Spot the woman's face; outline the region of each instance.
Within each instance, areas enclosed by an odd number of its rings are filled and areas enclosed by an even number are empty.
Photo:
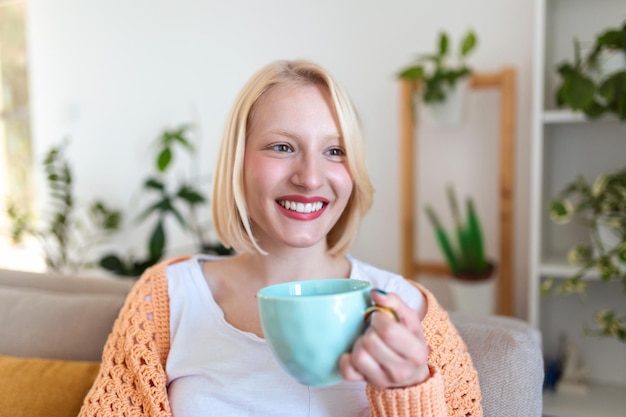
[[[314,85],[282,84],[271,88],[256,102],[246,142],[244,164],[245,195],[255,236],[262,248],[270,252],[272,248],[288,246],[302,248],[326,244],[326,236],[338,220],[345,208],[353,188],[353,182],[348,169],[344,146],[336,116],[328,92],[325,87]]]

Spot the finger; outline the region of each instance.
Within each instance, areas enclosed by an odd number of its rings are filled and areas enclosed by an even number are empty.
[[[370,325],[372,334],[368,335],[363,341],[371,355],[386,369],[402,368],[407,369],[422,366],[427,362],[430,351],[422,331],[420,330],[411,332],[404,325],[392,322],[385,317],[379,317]]]
[[[340,357],[339,366],[340,372],[344,380],[352,382],[362,381],[365,380],[364,376],[359,372],[355,368],[352,363],[351,358],[351,353],[345,353]]]
[[[371,298],[374,304],[388,308],[394,311],[399,322],[405,325],[410,331],[421,331],[421,322],[417,313],[409,306],[396,294],[388,294],[381,290],[376,289],[371,292]]]
[[[383,388],[414,385],[424,380],[429,375],[425,358],[423,361],[412,361],[400,356],[382,341],[375,331],[371,330],[358,339],[350,357],[350,363],[353,369],[361,375],[369,383]],[[396,323],[392,323],[396,326],[401,326]],[[381,315],[385,319],[388,317]]]
[[[370,327],[375,331],[385,344],[391,348],[398,355],[414,364],[419,365],[423,364],[427,359],[429,351],[418,314],[403,302],[397,295],[393,294],[386,295],[377,292],[372,294],[373,301],[389,306],[398,312],[400,322],[396,323],[388,317],[382,314],[374,314],[370,323]]]
[[[370,335],[360,337],[348,358],[350,362],[350,368],[359,375],[361,379],[378,386],[383,387],[389,386],[391,383],[385,371],[382,367],[380,362],[372,356],[372,352],[370,352],[371,346],[367,346],[365,342],[368,338],[377,337],[374,332]]]

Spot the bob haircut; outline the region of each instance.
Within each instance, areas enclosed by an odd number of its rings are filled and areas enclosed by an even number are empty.
[[[352,193],[342,214],[327,236],[327,245],[330,255],[342,255],[346,253],[356,238],[361,219],[371,206],[373,190],[367,171],[362,128],[354,106],[346,93],[327,71],[312,62],[300,60],[294,61],[279,60],[269,64],[254,74],[237,96],[229,115],[219,150],[212,195],[213,200],[212,209],[214,227],[219,238],[226,247],[231,247],[240,252],[268,254],[259,245],[254,236],[254,231],[248,215],[244,186],[244,154],[247,135],[255,105],[261,96],[275,86],[284,84],[305,85],[319,85],[328,89],[338,120],[349,171],[354,184]]]

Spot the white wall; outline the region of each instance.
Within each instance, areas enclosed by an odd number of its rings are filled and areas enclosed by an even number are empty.
[[[136,214],[138,189],[152,162],[149,145],[163,128],[190,121],[201,125],[201,172],[211,174],[218,142],[230,103],[251,72],[277,58],[311,58],[329,69],[349,90],[365,123],[372,179],[377,190],[374,206],[366,218],[353,254],[386,269],[399,271],[398,173],[398,85],[394,74],[416,54],[433,51],[438,31],[447,30],[455,42],[470,26],[478,33],[479,47],[469,62],[478,70],[488,71],[512,64],[518,71],[515,259],[517,315],[525,317],[527,268],[527,214],[531,72],[533,3],[526,0],[452,0],[428,1],[318,0],[224,1],[176,0],[28,0],[33,134],[38,157],[65,136],[71,137],[70,157],[77,177],[77,193],[84,203],[97,196]],[[497,127],[498,95],[494,92],[477,92],[471,97],[470,123],[458,132],[442,132],[420,127],[420,202],[428,201],[445,210],[444,183],[455,182],[459,194],[473,194],[487,230],[488,252],[497,256]],[[419,235],[420,257],[440,258],[430,228],[421,217]],[[122,235],[116,243],[122,248],[144,245],[144,234]],[[175,245],[179,251],[186,245],[180,236]]]

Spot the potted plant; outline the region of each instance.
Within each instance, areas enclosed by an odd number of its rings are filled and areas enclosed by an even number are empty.
[[[577,244],[570,249],[567,256],[570,263],[578,267],[576,272],[562,280],[557,286],[554,279],[546,279],[542,285],[543,294],[553,292],[560,294],[586,294],[589,281],[584,278],[590,273],[595,271],[603,282],[620,282],[626,294],[626,167],[621,169],[600,175],[591,183],[581,176],[574,181],[566,185],[556,198],[550,204],[549,213],[552,220],[558,224],[565,224],[577,219],[589,232],[589,242]],[[596,335],[612,337],[626,343],[626,317],[620,317],[613,309],[609,308],[596,313],[594,317],[595,328],[585,328],[586,333]]]
[[[441,250],[452,277],[451,288],[458,308],[467,311],[485,314],[492,314],[495,310],[495,282],[494,275],[495,267],[493,262],[488,261],[485,252],[483,233],[480,221],[472,198],[467,197],[465,216],[461,215],[453,186],[447,186],[448,203],[453,219],[453,233],[449,233],[444,227],[432,206],[427,205],[425,209],[428,219],[434,230],[438,245]]]
[[[148,197],[149,205],[136,217],[139,223],[153,221],[152,231],[147,242],[147,255],[143,258],[130,254],[124,257],[114,253],[107,254],[100,261],[100,266],[121,276],[138,277],[147,268],[161,260],[165,255],[167,244],[167,236],[166,219],[171,218],[193,237],[199,252],[227,255],[231,254],[232,250],[224,247],[221,243],[212,241],[208,236],[209,230],[200,220],[200,211],[208,211],[208,199],[196,184],[197,179],[190,175],[177,175],[178,182],[172,185],[172,163],[177,152],[182,151],[193,157],[196,150],[190,136],[191,126],[184,124],[172,129],[165,129],[156,140],[156,156],[154,162],[155,172],[143,181],[142,190]]]
[[[26,236],[33,236],[39,241],[47,267],[52,271],[65,274],[75,274],[96,264],[90,252],[119,228],[122,218],[121,212],[110,208],[100,200],[93,201],[88,207],[79,206],[73,191],[74,179],[73,172],[65,154],[69,142],[65,141],[60,145],[52,147],[46,154],[42,163],[49,195],[46,207],[52,209],[43,225],[38,225],[34,216],[12,203],[8,204],[7,214],[11,224],[11,236],[14,243],[21,243]]]
[[[583,57],[579,41],[574,39],[574,62],[562,62],[557,69],[560,76],[560,82],[557,87],[556,98],[556,103],[558,107],[566,106],[575,111],[581,111],[590,118],[594,119],[606,114],[614,114],[622,121],[626,121],[626,21],[621,28],[610,28],[597,35],[589,52]],[[612,63],[611,68],[605,68],[608,62]]]
[[[469,30],[462,39],[457,54],[453,56],[449,44],[449,37],[444,31],[439,34],[437,49],[434,54],[422,54],[418,56],[416,62],[402,69],[398,74],[398,78],[420,82],[421,86],[421,100],[425,105],[434,121],[444,126],[453,126],[459,124],[469,78],[472,72],[471,68],[466,63],[466,59],[477,46],[477,38],[473,30]]]

